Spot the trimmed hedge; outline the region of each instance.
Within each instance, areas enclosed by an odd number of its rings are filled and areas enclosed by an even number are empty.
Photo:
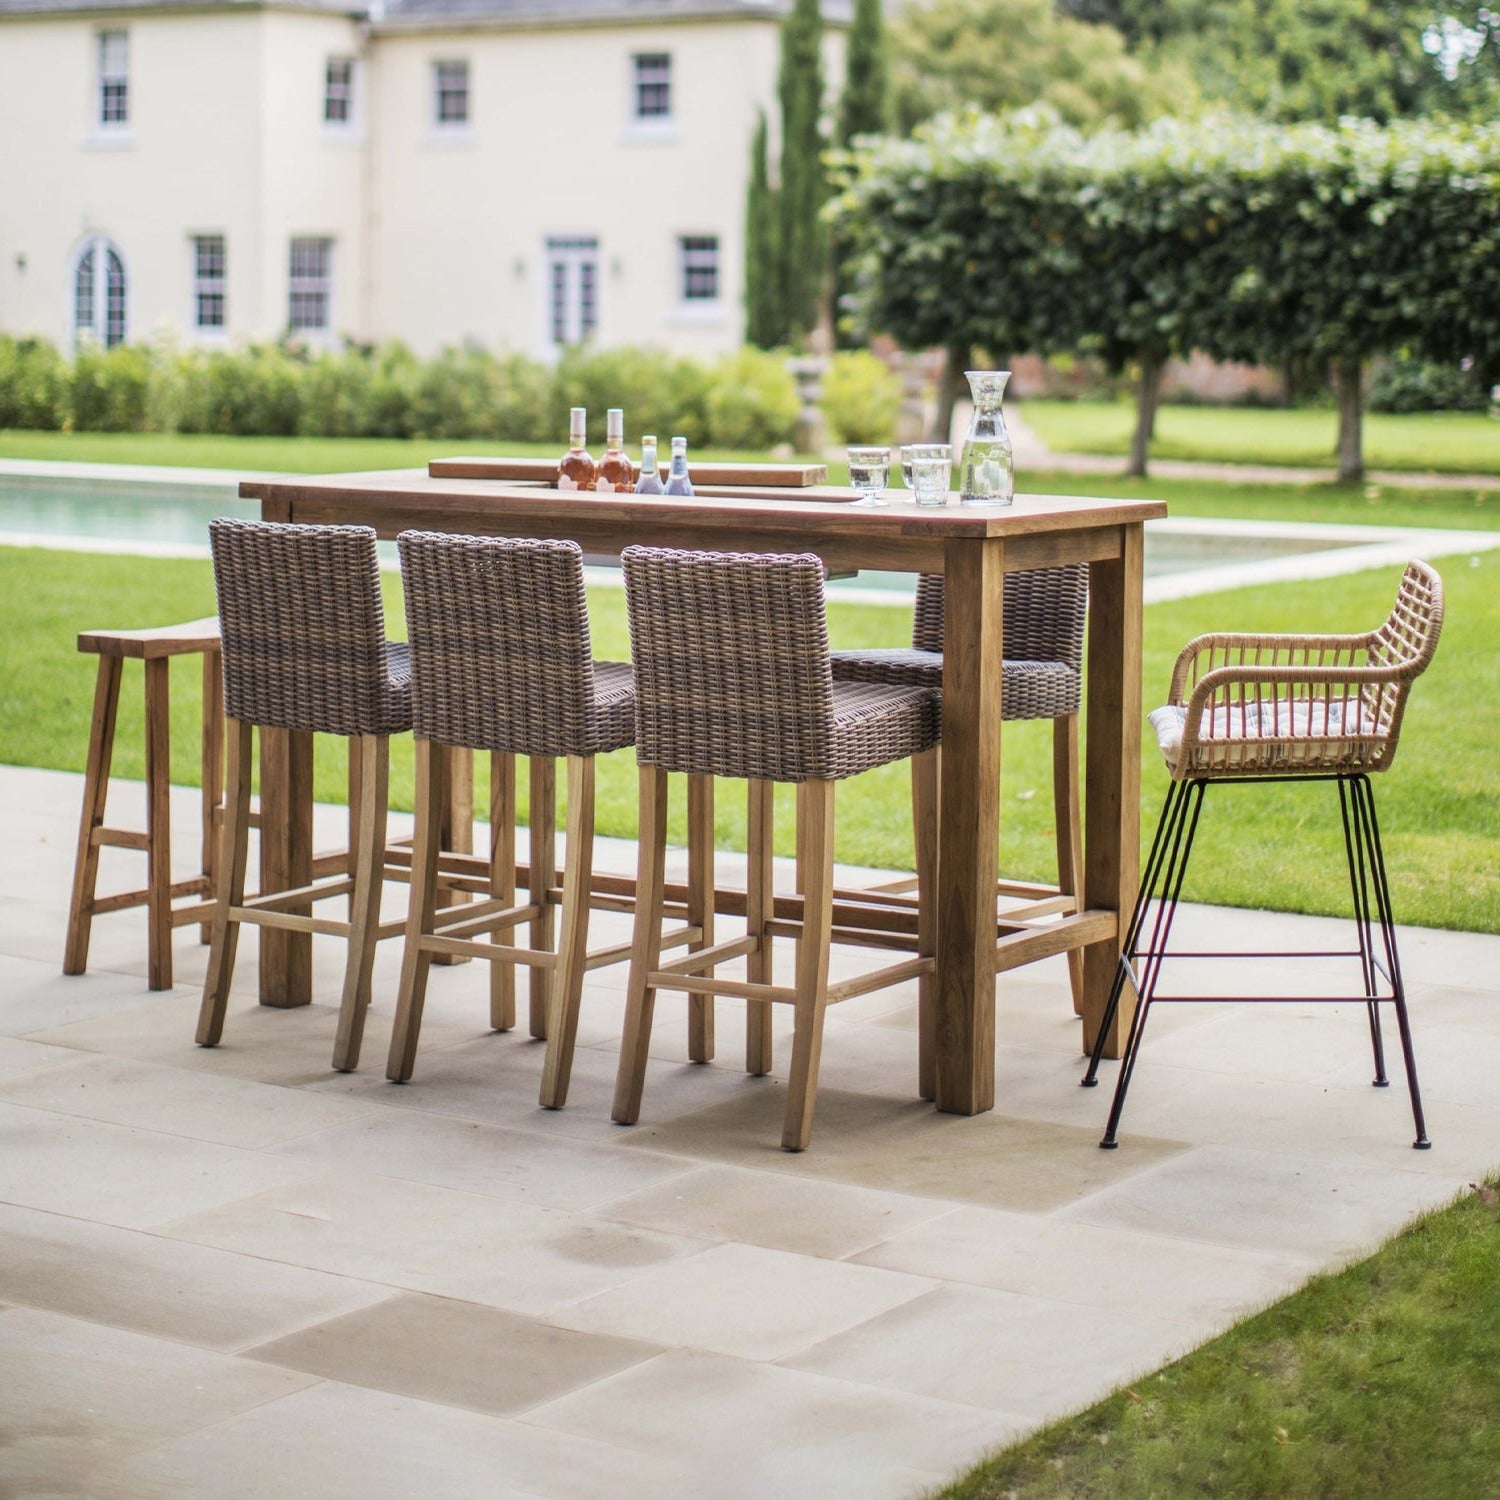
[[[398,343],[317,354],[277,344],[253,345],[230,351],[187,350],[163,344],[126,345],[107,351],[84,347],[70,363],[45,341],[0,336],[0,429],[179,432],[242,435],[424,438],[544,442],[566,436],[566,408],[580,404],[599,414],[609,405],[625,408],[632,431],[686,436],[692,445],[761,450],[792,442],[799,405],[784,354],[743,350],[709,364],[651,349],[569,350],[551,367],[517,354],[496,354],[471,346],[451,348],[426,361]]]

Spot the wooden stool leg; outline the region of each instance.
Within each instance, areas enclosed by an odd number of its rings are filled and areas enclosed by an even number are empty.
[[[747,842],[747,935],[760,937],[760,945],[747,956],[746,980],[753,983],[773,982],[773,939],[765,930],[774,910],[774,783],[752,779],[748,783]],[[747,1003],[746,1071],[757,1077],[770,1072],[773,1056],[772,1001],[750,999]]]
[[[691,944],[689,951],[712,945],[714,940],[714,859],[715,843],[713,778],[695,774],[688,778],[688,872],[687,923],[702,928],[702,937]],[[707,1064],[713,1059],[715,1047],[714,1022],[714,996],[690,994],[688,1004],[688,1049],[690,1060]],[[713,968],[703,970],[705,976],[712,977]]]
[[[217,874],[223,799],[224,720],[221,652],[213,648],[202,653],[202,717],[201,764],[202,870],[210,897],[217,889]],[[212,940],[212,919],[200,924],[200,940],[206,944]]]
[[[552,1008],[547,1027],[547,1047],[540,1093],[541,1106],[558,1110],[566,1103],[575,1046],[586,965],[593,863],[595,792],[595,758],[567,756],[566,860],[562,904],[562,929],[552,992]]]
[[[633,1124],[638,1120],[647,1066],[655,992],[648,982],[648,974],[659,966],[666,834],[667,774],[654,766],[639,766],[638,872],[632,948],[625,1019],[612,1113],[617,1124]]]
[[[169,659],[159,658],[145,661],[146,772],[148,896],[148,989],[155,990],[171,989],[173,982],[172,945],[172,858],[170,824]]]
[[[82,974],[87,966],[93,904],[97,879],[98,847],[93,835],[104,824],[116,719],[123,664],[119,657],[99,656],[94,704],[92,713],[78,845],[76,854],[63,966],[64,974]]]
[[[363,804],[363,759],[358,738],[351,736],[345,740],[348,753],[347,770],[347,864],[345,873],[352,877],[359,866],[361,829],[360,810]],[[351,889],[347,899],[348,919],[352,923],[356,920],[359,892]]]
[[[516,789],[514,756],[495,752],[490,755],[490,851],[489,896],[514,905],[516,893]],[[491,962],[490,968],[490,1025],[496,1031],[509,1031],[516,1023],[515,984],[515,966],[507,962]],[[495,941],[509,944],[514,941],[514,928],[495,934]]]
[[[434,930],[437,870],[441,831],[442,768],[438,752],[429,740],[415,739],[415,840],[413,850],[408,913],[397,1007],[388,1058],[387,1077],[394,1082],[407,1082],[411,1077],[416,1053],[431,957],[422,947],[422,939]]]
[[[912,758],[912,791],[918,900],[918,955],[929,958],[935,954],[937,925],[936,916],[940,767],[940,749],[935,747]],[[919,1098],[933,1100],[936,1090],[936,975],[927,972],[918,979],[919,1051]]]
[[[218,886],[210,954],[196,1040],[200,1046],[217,1046],[220,1040],[234,966],[240,923],[230,917],[231,909],[243,903],[248,847],[251,771],[251,725],[234,720],[226,720],[227,757],[225,806],[221,825]]]
[[[1082,910],[1081,873],[1083,868],[1081,827],[1078,716],[1073,713],[1054,720],[1053,778],[1054,782],[1054,813],[1058,859],[1058,883],[1060,892],[1077,898],[1077,908]],[[1083,1012],[1084,955],[1082,949],[1073,948],[1067,954],[1074,1012],[1080,1016]]]
[[[388,800],[388,738],[382,735],[359,736],[357,752],[360,763],[359,859],[355,868],[354,911],[348,936],[344,983],[332,1065],[339,1071],[353,1071],[358,1065],[365,1020],[369,1004],[383,890]],[[351,755],[356,753],[351,741]]]
[[[551,757],[530,757],[530,901],[540,908],[539,916],[530,923],[530,947],[546,951],[555,951],[555,910],[551,893],[556,881],[556,785],[555,762]],[[529,979],[529,1023],[532,1037],[545,1038],[552,991],[552,975],[547,969],[532,967]]]
[[[811,781],[798,784],[798,845],[802,855],[804,910],[801,948],[797,969],[794,1043],[782,1144],[787,1151],[803,1151],[810,1140],[820,1061],[827,988],[832,908],[833,870],[833,782]]]
[[[443,851],[465,854],[473,853],[474,782],[472,750],[448,747],[439,751],[444,773],[444,793],[439,848]],[[445,908],[471,903],[472,896],[470,892],[439,888],[437,906]],[[463,965],[471,961],[466,955],[434,954],[431,961],[443,966]]]

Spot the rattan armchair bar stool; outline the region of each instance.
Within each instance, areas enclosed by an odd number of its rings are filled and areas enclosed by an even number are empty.
[[[223,727],[218,620],[211,618],[155,629],[86,631],[78,635],[78,651],[99,657],[63,968],[65,975],[86,972],[93,916],[146,905],[148,916],[148,988],[169,989],[173,985],[172,932],[178,926],[199,922],[207,942],[218,846],[218,823],[222,793]],[[170,845],[169,669],[173,657],[199,655],[202,667],[201,807],[202,829],[201,874],[173,882]],[[104,824],[124,661],[143,662],[145,694],[146,827],[143,832]],[[148,859],[146,888],[97,897],[99,851],[104,845],[143,851]]]
[[[635,742],[635,690],[630,664],[593,660],[580,547],[569,541],[497,539],[411,531],[398,537],[410,637],[417,790],[412,887],[397,1013],[387,1073],[397,1083],[411,1079],[430,963],[440,953],[491,960],[491,1026],[502,1031],[514,1026],[514,967],[528,966],[533,980],[550,978],[544,1024],[532,1026],[548,1041],[540,1097],[544,1107],[561,1108],[567,1097],[585,971],[629,958],[629,943],[588,953],[590,904],[629,909],[629,901],[592,892],[596,757]],[[491,862],[484,902],[440,911],[435,907],[441,750],[445,746],[491,753]],[[515,759],[519,754],[530,758],[533,794],[528,900],[516,904]],[[566,854],[561,892],[556,891],[550,788],[557,757],[567,762]],[[505,946],[497,936],[525,922],[531,926],[531,946]],[[672,936],[674,942],[700,942],[704,931],[691,923]],[[554,949],[550,919],[561,895],[561,936]]]
[[[636,546],[622,553],[636,680],[640,810],[637,906],[625,1025],[613,1111],[615,1121],[632,1125],[640,1115],[656,989],[740,997],[748,1004],[747,1069],[756,1075],[770,1070],[770,1002],[789,1003],[796,1011],[783,1148],[802,1151],[810,1139],[826,1005],[931,971],[931,922],[923,923],[911,958],[837,984],[828,983],[829,943],[869,940],[868,931],[833,926],[834,783],[842,779],[910,756],[931,757],[939,737],[939,696],[934,690],[834,682],[829,663],[821,562],[816,556],[685,552]],[[669,771],[749,780],[747,930],[744,938],[713,944],[674,963],[660,963],[660,920]],[[772,888],[771,791],[777,782],[796,784],[802,920],[777,920]],[[796,984],[787,988],[772,983],[772,943],[775,936],[797,937]],[[919,863],[921,906],[929,905],[936,865],[930,858]],[[715,978],[714,967],[745,957],[746,981]]]
[[[388,739],[411,728],[411,700],[407,648],[386,641],[374,529],[364,527],[290,525],[220,519],[209,525],[221,627],[227,743],[226,800],[211,953],[197,1033],[198,1044],[214,1047],[221,1039],[241,924],[345,937],[348,945],[333,1067],[348,1072],[358,1064],[376,941],[403,931],[404,923],[378,921],[383,880],[407,878],[404,869],[387,863]],[[351,811],[351,871],[289,891],[264,891],[249,900],[244,895],[251,786],[251,749],[253,728],[313,732],[348,737],[359,806]],[[349,921],[310,916],[312,903],[337,896],[350,896]]]
[[[1083,1085],[1094,1087],[1104,1044],[1128,983],[1137,996],[1101,1148],[1115,1148],[1118,1125],[1153,1003],[1240,999],[1244,996],[1157,993],[1166,959],[1345,958],[1359,961],[1364,991],[1356,996],[1265,994],[1262,1001],[1364,1002],[1372,1040],[1376,1086],[1387,1085],[1379,1005],[1389,1001],[1396,1012],[1418,1149],[1428,1148],[1390,892],[1370,776],[1392,766],[1411,685],[1433,659],[1442,627],[1444,599],[1441,577],[1426,563],[1414,561],[1404,570],[1392,612],[1379,629],[1356,635],[1208,634],[1185,646],[1174,667],[1168,704],[1149,715],[1172,778]],[[1167,951],[1207,787],[1214,784],[1261,784],[1287,781],[1333,781],[1337,787],[1355,923],[1356,948],[1323,952],[1239,953]]]
[[[1001,721],[1051,719],[1053,727],[1053,790],[1058,879],[1056,887],[1001,879],[996,894],[1022,902],[1004,909],[1004,921],[1019,923],[1078,911],[1082,865],[1078,732],[1088,588],[1088,565],[1073,564],[1007,574],[1004,582]],[[911,647],[837,650],[831,653],[834,680],[899,686],[942,687],[945,590],[941,575],[922,575],[918,582]],[[929,775],[913,762],[913,818],[917,839],[936,837],[937,768]],[[935,1011],[929,979],[921,987],[921,1068],[923,1097],[933,1096]],[[1075,948],[1067,954],[1075,1012],[1082,1012],[1083,952]],[[910,883],[895,882],[884,889],[895,893]]]

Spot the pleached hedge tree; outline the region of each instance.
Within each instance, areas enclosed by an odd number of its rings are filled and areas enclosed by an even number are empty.
[[[1490,382],[1500,378],[1500,126],[1461,127],[1423,123],[1270,126],[1237,118],[1160,122],[1140,132],[1079,133],[1041,115],[937,121],[909,141],[881,141],[841,157],[840,186],[829,213],[858,258],[852,304],[865,331],[886,331],[910,347],[1098,353],[1117,371],[1133,363],[1141,373],[1131,472],[1144,473],[1161,368],[1168,357],[1200,350],[1216,358],[1275,363],[1296,359],[1331,362],[1339,387],[1339,471],[1347,479],[1361,474],[1361,372],[1371,356],[1401,352],[1432,360],[1471,359]]]

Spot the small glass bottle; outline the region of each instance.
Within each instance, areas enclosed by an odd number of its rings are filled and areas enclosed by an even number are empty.
[[[666,493],[660,474],[657,453],[657,438],[653,435],[644,435],[641,440],[642,451],[640,471],[640,476],[635,486],[635,493],[645,495],[660,495]]]
[[[686,452],[687,448],[686,437],[674,436],[671,441],[671,457],[669,475],[665,487],[665,493],[670,496],[691,496],[695,493],[689,476]]]
[[[570,426],[569,449],[560,462],[557,480],[557,488],[564,491],[593,489],[597,478],[597,466],[586,448],[586,409],[582,407],[570,408]]]
[[[623,437],[623,410],[611,407],[606,413],[606,449],[598,465],[598,475],[595,487],[598,491],[627,493],[632,490],[633,471],[631,463],[624,450]]]

